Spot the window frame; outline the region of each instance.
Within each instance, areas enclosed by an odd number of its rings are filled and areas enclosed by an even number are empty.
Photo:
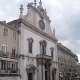
[[[32,53],[32,44],[33,43],[29,42],[29,53]]]
[[[51,57],[54,58],[54,48],[52,47],[50,48],[51,52]]]
[[[28,38],[28,52],[32,54],[33,52],[33,42],[34,42],[33,38]],[[31,46],[31,47],[30,48],[30,46]]]
[[[4,70],[6,69],[6,62],[4,61],[2,61],[1,65],[1,69]]]
[[[17,35],[16,31],[13,31],[12,35],[13,33],[12,37],[15,41],[17,39]]]
[[[40,41],[40,50],[41,54],[46,55],[46,50],[47,42],[45,40],[41,40],[43,41]],[[44,49],[43,50],[43,48],[44,48]]]
[[[51,56],[53,59],[53,50],[51,50]]]
[[[16,63],[12,63],[11,68],[12,70],[16,70],[17,68]]]
[[[15,56],[16,54],[16,47],[14,46],[12,46],[12,56]]]
[[[2,52],[6,53],[7,52],[7,44],[2,44]],[[5,47],[3,48],[3,47]],[[4,49],[5,48],[5,49]]]
[[[7,37],[8,35],[8,28],[4,27],[3,30],[3,36]]]

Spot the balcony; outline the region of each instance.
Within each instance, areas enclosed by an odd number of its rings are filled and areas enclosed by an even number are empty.
[[[10,69],[4,69],[6,70],[0,69],[0,75],[20,75],[20,70],[18,69],[14,69],[8,68]]]
[[[16,69],[11,69],[11,74],[17,74],[18,72],[18,70]]]
[[[45,59],[52,60],[52,57],[48,55],[40,54],[39,54],[35,57]]]
[[[0,69],[0,74],[7,74],[7,70],[5,69]]]
[[[18,54],[13,55],[11,52],[10,57],[12,59],[18,59]]]
[[[9,53],[7,52],[0,51],[0,57],[8,58],[9,57]]]

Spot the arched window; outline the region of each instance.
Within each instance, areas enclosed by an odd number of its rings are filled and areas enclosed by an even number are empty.
[[[49,48],[51,49],[51,56],[53,59],[54,52],[54,48],[53,47]]]
[[[29,53],[32,53],[32,45],[34,40],[31,38],[29,38],[28,41],[29,44],[28,47],[29,45],[28,49]]]
[[[40,50],[41,54],[46,54],[46,48],[47,42],[45,40],[41,40],[43,41],[40,41]]]

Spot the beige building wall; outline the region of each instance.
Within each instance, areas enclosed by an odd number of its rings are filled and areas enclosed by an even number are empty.
[[[16,34],[16,40],[13,39],[13,31],[15,31],[15,30],[12,29],[5,25],[5,22],[4,24],[0,24],[0,52],[2,49],[2,44],[6,44],[7,46],[7,52],[12,53],[12,46],[16,47],[16,54],[17,52],[17,36],[18,36],[16,31]],[[7,28],[8,30],[8,35],[6,36],[4,36],[4,28]]]
[[[18,57],[19,59],[18,54],[18,47],[17,49],[18,45],[18,34],[15,26],[13,26],[13,27],[4,22],[1,22],[0,20],[0,76],[4,76],[2,77],[4,78],[0,77],[0,80],[20,80],[20,76],[16,76],[21,74],[19,74],[20,70],[18,68]],[[7,45],[6,53],[3,52],[2,49],[3,44]],[[7,28],[8,29],[8,33],[7,36],[4,36],[4,28]],[[15,36],[13,40],[13,32],[17,33],[15,34],[16,38]],[[14,49],[15,47],[15,50],[13,50],[14,51],[12,55],[12,49],[13,48]],[[14,74],[14,78],[13,75],[12,74]],[[6,77],[7,75],[7,79]]]

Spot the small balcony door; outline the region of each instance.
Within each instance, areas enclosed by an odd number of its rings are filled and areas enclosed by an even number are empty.
[[[1,70],[5,70],[6,68],[6,62],[4,61],[2,61],[1,68]]]
[[[15,56],[16,51],[16,47],[13,46],[12,49],[12,56]]]

